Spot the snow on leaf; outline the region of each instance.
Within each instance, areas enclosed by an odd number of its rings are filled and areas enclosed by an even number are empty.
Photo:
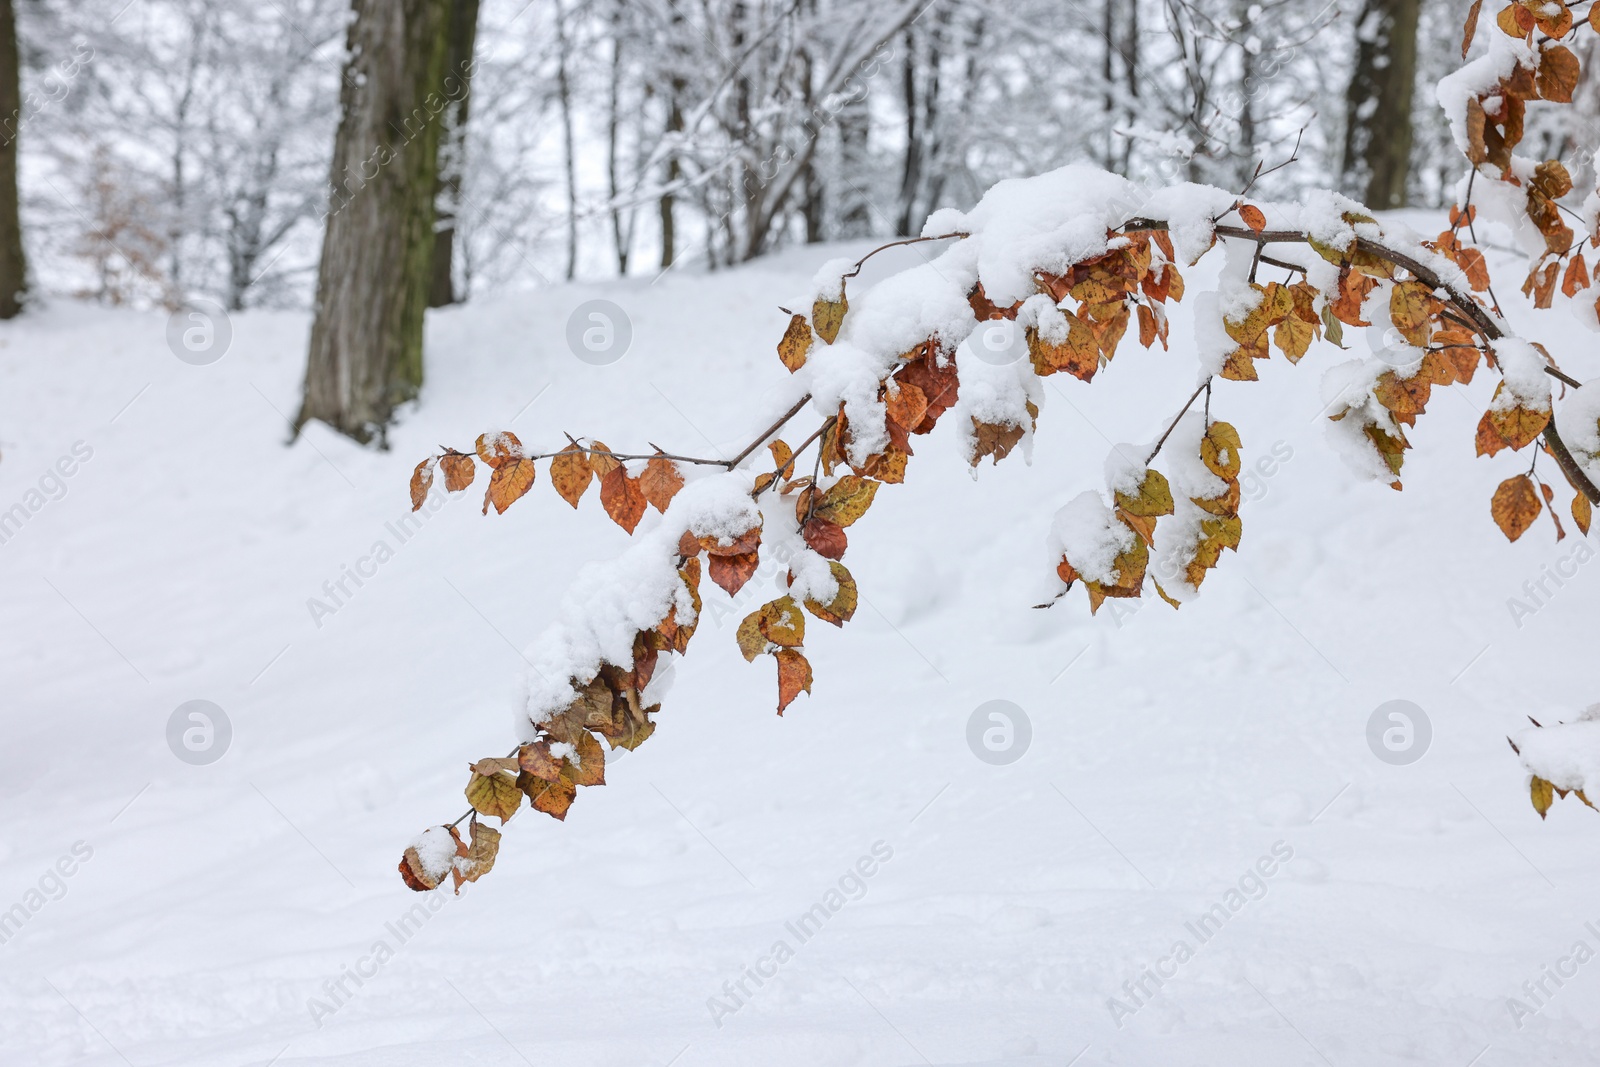
[[[498,468],[509,461],[520,458],[524,455],[520,440],[510,431],[481,434],[475,444],[476,452],[490,468]]]
[[[826,605],[808,597],[805,601],[805,606],[815,617],[840,627],[853,616],[857,607],[859,594],[856,583],[848,569],[842,563],[829,560],[829,568],[838,586],[838,591]]]
[[[417,465],[410,480],[410,495],[413,511],[420,509],[431,489],[434,477],[434,466],[436,458],[430,457]]]

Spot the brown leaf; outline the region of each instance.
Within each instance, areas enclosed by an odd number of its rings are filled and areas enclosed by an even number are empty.
[[[1574,53],[1563,45],[1552,44],[1541,54],[1537,74],[1538,95],[1545,100],[1560,103],[1570,103],[1580,74],[1580,64]]]
[[[969,458],[970,465],[976,468],[984,456],[992,456],[992,463],[997,465],[1000,460],[1006,457],[1021,440],[1025,430],[1019,426],[981,422],[975,417],[971,418],[974,430]]]
[[[819,518],[814,517],[802,527],[803,537],[808,546],[826,558],[834,560],[840,559],[847,548],[847,538],[843,529],[835,523]]]
[[[418,510],[425,501],[433,483],[435,458],[430,457],[417,465],[410,480],[410,495],[414,511]]]
[[[792,373],[798,370],[805,364],[812,341],[812,331],[804,315],[794,313],[784,335],[776,348],[784,366]]]
[[[440,459],[440,468],[445,476],[445,483],[447,491],[452,493],[463,490],[473,483],[475,476],[475,463],[472,457],[464,453],[447,452]]]
[[[1409,344],[1419,348],[1427,345],[1430,333],[1430,320],[1437,302],[1428,286],[1421,282],[1412,280],[1395,284],[1391,292],[1390,303],[1391,321]]]
[[[517,758],[520,772],[528,774],[546,781],[554,781],[560,774],[565,761],[552,755],[550,749],[550,741],[546,739],[523,745],[519,749]]]
[[[1475,438],[1476,455],[1492,457],[1502,450],[1507,447],[1505,441],[1499,435],[1489,412],[1485,412],[1477,426]]]
[[[1540,411],[1516,405],[1500,409],[1492,402],[1487,416],[1498,436],[1504,444],[1517,451],[1531,443],[1546,429],[1551,417],[1551,411]],[[1495,395],[1497,399],[1504,389],[1503,381],[1497,388]]]
[[[810,693],[813,679],[811,666],[803,653],[795,649],[783,648],[774,653],[778,667],[778,682],[779,690],[778,713],[781,716],[785,708],[802,692]]]
[[[484,823],[473,821],[471,845],[462,856],[458,856],[452,871],[457,893],[462,882],[475,882],[493,869],[501,839],[501,833]]]
[[[1575,494],[1572,504],[1571,511],[1575,523],[1584,536],[1588,535],[1592,519],[1592,505],[1588,497],[1580,491]]]
[[[564,774],[554,781],[548,782],[524,773],[519,776],[518,784],[522,792],[526,793],[534,809],[550,815],[562,822],[576,796],[576,783]]]
[[[516,458],[502,463],[493,470],[483,505],[483,513],[487,514],[491,502],[499,514],[503,514],[510,505],[527,493],[535,481],[536,469],[534,461],[526,458]]]
[[[605,750],[596,737],[591,733],[585,732],[579,736],[574,746],[577,762],[572,769],[573,779],[576,785],[588,787],[605,785]]]
[[[1524,474],[1504,480],[1492,496],[1491,513],[1495,522],[1510,541],[1514,542],[1520,538],[1532,524],[1540,513],[1542,506],[1533,481],[1528,475]]]
[[[520,440],[512,433],[508,431],[482,434],[477,440],[475,447],[480,458],[492,468],[497,468],[510,461],[521,458],[524,454]]]
[[[677,492],[683,488],[684,481],[674,462],[658,454],[650,459],[645,470],[637,481],[647,502],[659,512],[664,512]]]
[[[1581,253],[1573,255],[1563,276],[1561,290],[1564,296],[1571,298],[1575,296],[1578,291],[1588,288],[1590,284],[1590,279],[1584,257]]]
[[[620,466],[620,462],[612,457],[610,448],[600,441],[592,441],[588,457],[588,463],[596,478],[603,479],[613,470]]]
[[[1461,49],[1461,57],[1465,60],[1475,35],[1483,0],[1474,0],[1470,8],[1466,19]]]
[[[559,495],[576,509],[594,476],[587,454],[580,446],[570,445],[552,457],[550,471],[552,483]]]
[[[759,565],[759,554],[755,550],[744,554],[734,555],[709,555],[708,574],[714,583],[725,590],[730,596],[734,596],[754,574]]]
[[[1030,327],[1025,332],[1032,365],[1038,375],[1047,376],[1058,371],[1064,371],[1085,382],[1091,381],[1100,364],[1100,347],[1093,330],[1077,315],[1070,311],[1062,311],[1068,323],[1068,337],[1057,345],[1045,340],[1036,328]]]
[[[1239,212],[1241,218],[1250,229],[1258,233],[1264,230],[1266,225],[1265,216],[1257,206],[1247,204],[1240,207]]]
[[[927,397],[920,388],[913,384],[902,382],[895,382],[895,390],[891,393],[887,392],[884,398],[888,417],[909,432],[917,427],[926,416],[928,407]]]
[[[601,502],[608,515],[630,535],[644,514],[647,504],[647,499],[638,479],[629,477],[624,467],[619,464],[603,477],[601,484]]]

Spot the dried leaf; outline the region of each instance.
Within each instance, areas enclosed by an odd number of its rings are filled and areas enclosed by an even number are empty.
[[[1552,783],[1537,776],[1532,776],[1530,783],[1530,794],[1532,804],[1539,816],[1544,819],[1554,800]]]
[[[792,373],[799,370],[805,363],[812,343],[812,331],[804,315],[794,313],[784,335],[776,348],[784,366]]]
[[[576,782],[566,775],[559,776],[555,781],[546,781],[524,773],[517,778],[521,791],[527,794],[533,808],[562,821],[576,797]]]
[[[665,512],[672,499],[684,485],[684,480],[673,461],[659,454],[652,457],[638,480],[639,486],[647,502],[659,512]]]
[[[824,557],[833,560],[841,558],[847,547],[847,537],[843,529],[837,524],[822,518],[813,517],[802,527],[802,534],[807,545]]]
[[[853,617],[858,604],[858,587],[849,570],[840,562],[830,560],[829,565],[833,576],[838,584],[838,591],[830,602],[824,605],[813,599],[807,598],[804,605],[815,617],[839,627]]]
[[[600,441],[592,441],[589,452],[588,461],[591,469],[596,478],[603,480],[610,472],[621,465],[619,461],[612,457],[610,448]]]
[[[853,474],[843,476],[825,491],[812,512],[813,517],[836,524],[841,527],[848,527],[863,516],[872,503],[879,483]]]
[[[1152,518],[1175,513],[1175,504],[1168,480],[1158,470],[1147,469],[1136,496],[1119,491],[1114,494],[1117,506],[1134,516]]]
[[[744,554],[734,555],[709,555],[708,573],[712,581],[727,592],[729,596],[735,596],[754,574],[760,564],[758,552],[752,551]]]
[[[484,500],[483,513],[487,514],[489,506],[493,504],[499,514],[503,514],[510,505],[527,493],[534,483],[536,475],[536,465],[532,459],[516,458],[504,462],[494,468]]]
[[[1580,72],[1580,64],[1573,52],[1563,45],[1552,44],[1541,54],[1537,74],[1538,95],[1544,100],[1560,103],[1571,103]]]
[[[483,823],[473,822],[471,845],[464,856],[458,856],[454,864],[453,873],[455,877],[457,893],[462,882],[474,882],[492,870],[496,859],[502,833]]]
[[[1242,467],[1241,443],[1237,430],[1227,422],[1215,421],[1209,426],[1201,442],[1201,458],[1207,468],[1219,477],[1227,481],[1237,477]]]
[[[587,454],[580,446],[570,445],[552,457],[550,472],[552,483],[560,496],[576,509],[594,476]]]
[[[488,767],[491,761],[484,760],[473,766],[473,774],[465,791],[465,795],[473,809],[484,815],[500,818],[503,823],[511,818],[519,809],[523,796],[517,785],[517,776],[497,765]],[[493,772],[483,774],[479,768]]]
[[[425,501],[433,483],[435,458],[430,457],[417,465],[410,480],[410,495],[414,511],[418,510]]]
[[[1533,481],[1528,475],[1522,474],[1505,480],[1494,493],[1491,504],[1491,511],[1494,521],[1511,542],[1518,540],[1532,524],[1540,513],[1542,506]]]
[[[508,431],[482,434],[477,440],[475,446],[478,456],[492,468],[497,468],[513,460],[522,458],[524,454],[520,440],[512,433]]]
[[[777,662],[779,691],[778,712],[779,716],[801,692],[811,693],[813,677],[811,666],[803,653],[795,649],[783,648],[774,653]]]
[[[1462,60],[1466,58],[1475,35],[1483,0],[1474,0],[1470,8],[1466,19],[1461,49]]]
[[[1575,494],[1571,508],[1571,512],[1575,523],[1584,536],[1588,535],[1592,519],[1592,504],[1586,495],[1580,491]]]
[[[472,484],[475,478],[476,464],[470,455],[451,451],[447,451],[440,459],[440,468],[445,476],[446,491],[453,493],[463,490]]]
[[[1258,207],[1249,204],[1239,207],[1239,213],[1241,218],[1250,229],[1259,233],[1265,229],[1266,223],[1264,215]]]
[[[982,422],[975,417],[971,418],[974,433],[970,444],[969,464],[976,469],[984,456],[992,456],[992,463],[997,465],[1000,460],[1006,457],[1021,440],[1025,430],[1020,426]]]
[[[818,299],[814,302],[812,317],[816,334],[826,343],[831,345],[837,336],[848,307],[848,301],[842,290],[838,301],[830,301]]]
[[[631,535],[644,514],[647,504],[647,499],[638,479],[629,477],[624,467],[619,464],[603,477],[601,483],[601,502],[608,516]]]

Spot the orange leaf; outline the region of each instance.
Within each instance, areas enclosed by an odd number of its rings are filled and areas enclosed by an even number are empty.
[[[1585,260],[1582,254],[1574,254],[1563,277],[1561,288],[1562,294],[1571,299],[1580,290],[1588,288],[1590,284],[1590,279]]]
[[[1466,19],[1463,39],[1461,49],[1461,56],[1465,60],[1475,35],[1483,0],[1475,0],[1470,8]]]
[[[589,486],[593,473],[585,451],[580,446],[571,445],[552,458],[550,471],[552,483],[559,495],[575,509]]]
[[[785,708],[802,692],[810,693],[813,679],[811,666],[803,653],[796,649],[784,648],[774,652],[778,667],[778,677],[779,693],[778,714],[782,715]]]
[[[592,440],[588,457],[589,466],[597,478],[604,479],[611,471],[619,466],[619,462],[610,455],[611,450],[604,443]]]
[[[1576,493],[1572,503],[1571,510],[1574,521],[1584,536],[1588,535],[1592,519],[1592,504],[1586,495],[1581,491]]]
[[[683,488],[684,481],[674,462],[658,454],[649,461],[645,470],[638,480],[646,500],[660,512],[664,512],[677,492]]]
[[[813,339],[812,330],[804,315],[794,314],[786,331],[777,348],[780,359],[786,368],[792,373],[800,369],[805,363]]]
[[[638,480],[628,476],[624,467],[617,463],[601,481],[601,502],[608,515],[629,534],[633,532],[645,512],[647,500]]]
[[[425,501],[433,483],[435,458],[430,457],[417,465],[410,480],[410,495],[414,511],[419,509]]]
[[[1264,230],[1266,223],[1264,215],[1256,206],[1247,204],[1239,208],[1240,217],[1248,227],[1258,233]]]
[[[1529,528],[1540,512],[1542,507],[1532,479],[1524,473],[1508,479],[1501,484],[1494,493],[1491,504],[1492,518],[1510,541],[1515,542]]]
[[[471,456],[454,452],[448,452],[440,458],[440,467],[444,474],[447,491],[451,493],[463,490],[471,484],[475,477],[475,464]]]
[[[524,455],[520,440],[512,433],[507,431],[479,435],[475,446],[477,453],[490,468],[498,468],[509,461],[520,458]]]
[[[735,596],[754,574],[759,565],[759,555],[757,551],[751,551],[743,554],[733,555],[709,555],[708,573],[713,582],[723,589],[731,596]]]
[[[1561,45],[1551,45],[1541,55],[1537,75],[1537,84],[1540,97],[1551,102],[1570,103],[1580,74],[1580,63],[1571,50]]]
[[[495,506],[497,513],[503,514],[509,506],[524,495],[535,482],[536,472],[534,461],[524,458],[516,458],[501,462],[493,471],[483,505],[483,513],[486,514],[491,503]]]

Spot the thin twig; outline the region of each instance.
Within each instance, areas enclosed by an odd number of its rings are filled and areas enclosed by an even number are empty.
[[[1209,375],[1194,392],[1158,440],[1145,462],[1146,467],[1152,462],[1170,435],[1198,397],[1204,392],[1209,396],[1209,388],[1212,380]]]

